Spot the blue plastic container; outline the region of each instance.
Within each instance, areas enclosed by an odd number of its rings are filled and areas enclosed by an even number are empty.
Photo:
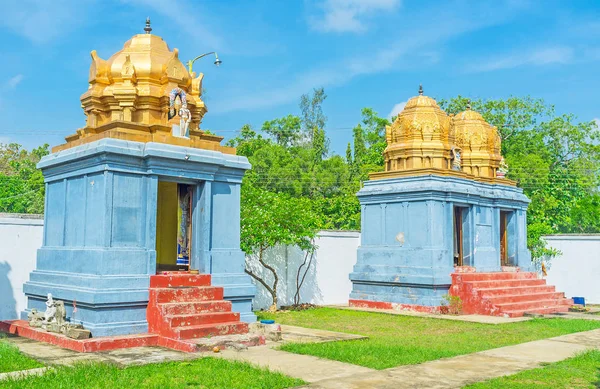
[[[276,322],[273,320],[261,320],[261,323],[264,324],[273,324]]]
[[[585,298],[583,297],[573,297],[573,300],[574,304],[579,305],[585,306]]]

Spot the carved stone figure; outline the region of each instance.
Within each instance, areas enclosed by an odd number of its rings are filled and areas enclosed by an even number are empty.
[[[57,309],[55,301],[54,301],[51,293],[48,293],[47,297],[46,306],[47,307],[44,316],[44,322],[47,323],[51,323],[56,321],[56,317],[55,319]]]
[[[454,147],[451,149],[452,153],[452,170],[460,171],[462,170],[461,165],[461,149],[457,147]]]
[[[505,177],[509,170],[507,165],[504,159],[504,157],[502,157],[500,163],[500,165],[497,171],[496,176],[496,177],[501,178],[505,178]]]
[[[180,122],[180,136],[183,137],[189,137],[188,131],[190,122],[191,120],[191,115],[190,110],[185,106],[181,106],[183,107],[179,110]]]
[[[51,293],[48,293],[48,297],[46,303],[46,311],[43,313],[37,311],[37,309],[32,309],[28,314],[28,319],[30,327],[41,328],[49,332],[60,333],[75,339],[82,339],[89,338],[91,335],[90,331],[84,330],[82,324],[69,323],[66,319],[66,310],[63,301],[58,300],[54,300]]]

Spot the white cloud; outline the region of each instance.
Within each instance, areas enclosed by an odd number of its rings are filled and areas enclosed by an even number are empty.
[[[13,89],[22,81],[24,77],[22,74],[18,74],[9,79],[6,84],[9,88]]]
[[[352,32],[356,33],[366,31],[367,29],[364,19],[378,12],[391,11],[397,8],[400,4],[400,0],[326,0],[320,7],[323,13],[317,16],[313,15],[309,18],[309,24],[312,29],[323,32]]]
[[[468,71],[479,72],[483,72],[514,68],[522,66],[540,66],[552,64],[565,64],[571,62],[574,57],[574,51],[571,47],[558,46],[556,47],[549,47],[514,53],[501,57],[479,61],[474,61],[476,64],[467,68]]]
[[[403,59],[414,62],[414,55],[429,45],[437,44],[464,34],[473,31],[496,24],[503,20],[503,15],[485,18],[463,17],[460,11],[457,15],[446,13],[438,19],[432,18],[426,22],[419,34],[415,35],[407,34],[399,29],[397,39],[393,39],[391,44],[372,49],[369,55],[361,54],[340,59],[327,63],[320,63],[313,69],[290,76],[293,81],[289,82],[289,77],[284,85],[277,86],[272,80],[262,88],[253,85],[251,89],[236,91],[235,95],[229,95],[225,98],[214,101],[211,107],[211,113],[220,114],[235,111],[246,111],[271,107],[292,102],[298,99],[301,94],[309,92],[313,87],[334,87],[346,84],[356,77],[390,71]]]
[[[56,0],[52,1],[42,0],[20,0],[18,1],[7,1],[2,4],[2,9],[3,13],[0,19],[0,25],[12,30],[15,34],[20,35],[37,44],[41,44],[50,42],[82,22],[87,9],[86,4],[88,2],[73,0]]]
[[[394,105],[392,109],[388,115],[388,119],[392,120],[391,119],[391,118],[399,114],[404,108],[407,102],[408,101],[403,101],[405,102],[401,102]]]

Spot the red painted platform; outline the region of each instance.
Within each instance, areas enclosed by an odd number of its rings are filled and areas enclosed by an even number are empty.
[[[448,294],[460,297],[462,301],[462,306],[464,314],[478,314],[498,316],[519,317],[527,313],[547,314],[562,312],[567,312],[573,301],[564,297],[564,293],[557,292],[554,286],[547,285],[545,280],[538,277],[537,273],[513,271],[482,273],[452,273],[452,285]]]
[[[227,335],[248,334],[248,324],[241,322],[239,313],[232,312],[232,303],[223,299],[223,288],[211,286],[211,276],[206,274],[192,274],[181,272],[173,272],[150,277],[149,303],[147,311],[147,319],[150,333],[131,335],[92,338],[83,340],[72,339],[65,336],[29,326],[28,322],[21,320],[0,322],[0,331],[52,344],[64,348],[80,352],[97,352],[125,348],[155,346],[165,347],[185,352],[207,351],[206,346],[196,341],[200,338]],[[239,342],[249,346],[265,344],[265,338],[261,336],[250,336]]]
[[[522,272],[516,267],[503,267],[501,272],[476,272],[476,268],[468,267],[457,267],[455,272],[451,274],[453,281],[448,295],[461,297],[462,305],[462,314],[478,314],[496,316],[519,317],[527,313],[548,314],[566,312],[573,303],[572,299],[565,298],[564,293],[557,292],[554,286],[547,285],[545,280],[538,277],[537,273],[531,272]],[[426,306],[351,299],[349,305],[355,307],[395,310],[400,311],[404,310],[429,313],[441,313],[442,309],[440,306]]]
[[[363,300],[349,299],[349,306],[362,308],[381,309],[404,311],[411,311],[427,313],[440,313],[440,306],[426,306],[410,304],[403,304],[388,302],[379,302],[375,301]]]

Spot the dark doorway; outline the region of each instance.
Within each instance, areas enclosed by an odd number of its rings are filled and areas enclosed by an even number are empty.
[[[454,211],[453,219],[454,229],[454,266],[463,266],[463,208],[454,206]]]

